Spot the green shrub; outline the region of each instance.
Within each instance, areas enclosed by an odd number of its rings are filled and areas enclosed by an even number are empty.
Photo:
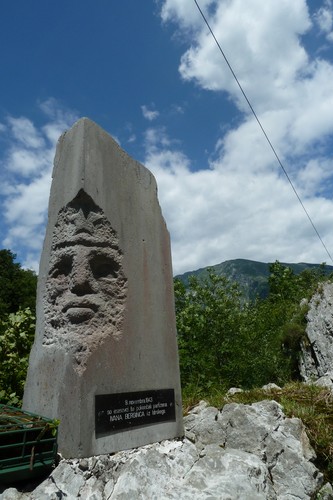
[[[195,277],[191,277],[189,281],[190,285],[188,291],[180,281],[175,280],[176,313],[181,372],[183,386],[191,385],[200,389],[223,384],[226,379],[226,370],[229,366],[228,361],[233,355],[233,340],[238,333],[241,311],[240,293],[237,286],[230,283],[224,276],[218,276],[209,270],[209,276],[202,283]]]
[[[16,313],[11,313],[0,320],[0,403],[5,404],[10,404],[16,406],[20,406],[22,400],[28,364],[29,354],[33,343],[35,328],[35,318],[30,309],[26,308],[25,310],[20,310]]]

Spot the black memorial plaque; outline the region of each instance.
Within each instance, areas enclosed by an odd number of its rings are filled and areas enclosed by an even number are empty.
[[[103,395],[95,395],[95,430],[96,434],[102,434],[123,429],[128,429],[134,427],[169,421],[175,421],[175,404],[174,389],[163,389],[159,390],[153,390]]]

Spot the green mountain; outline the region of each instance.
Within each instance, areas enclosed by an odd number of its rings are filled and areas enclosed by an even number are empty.
[[[269,267],[270,263],[265,263],[243,259],[237,259],[233,260],[229,260],[219,264],[184,273],[175,277],[179,279],[188,287],[189,277],[193,275],[203,280],[208,274],[208,269],[213,269],[217,275],[224,275],[229,279],[238,283],[243,291],[246,300],[251,300],[256,297],[265,298],[268,294],[268,285]],[[306,269],[312,269],[319,268],[320,264],[298,263],[280,263],[285,266],[290,267],[296,275]],[[325,265],[325,273],[329,275],[333,273],[333,266]]]

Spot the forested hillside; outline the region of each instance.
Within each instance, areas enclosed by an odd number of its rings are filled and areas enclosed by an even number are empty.
[[[269,286],[270,264],[261,262],[243,259],[236,259],[226,261],[210,267],[201,268],[197,270],[187,272],[181,275],[175,277],[180,280],[188,287],[190,276],[194,276],[201,280],[208,277],[210,269],[214,272],[217,276],[224,276],[233,282],[237,283],[246,301],[255,299],[256,297],[263,298],[267,297],[269,293]],[[333,266],[304,263],[282,263],[282,265],[291,269],[296,275],[307,269],[310,270],[321,268],[326,276],[333,273]]]

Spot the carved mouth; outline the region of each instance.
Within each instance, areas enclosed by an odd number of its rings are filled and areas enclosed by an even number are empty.
[[[65,313],[70,309],[90,309],[94,312],[98,312],[97,311],[99,307],[98,305],[92,302],[84,300],[80,301],[73,301],[75,300],[68,302],[63,308],[63,312]]]
[[[84,322],[91,319],[98,310],[98,305],[87,301],[72,301],[67,303],[63,310],[64,313],[70,322],[75,324]]]

